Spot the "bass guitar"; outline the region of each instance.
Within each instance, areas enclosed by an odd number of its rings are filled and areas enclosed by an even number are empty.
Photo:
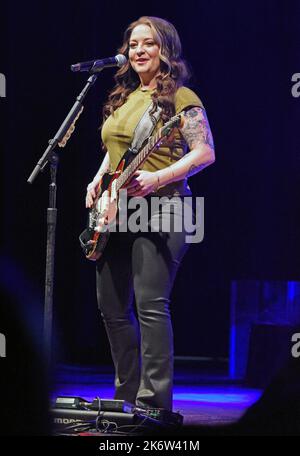
[[[171,134],[174,129],[182,126],[183,122],[183,115],[180,114],[173,117],[166,123],[153,135],[149,137],[145,145],[137,154],[133,155],[133,152],[129,148],[125,153],[121,159],[115,171],[111,173],[105,173],[102,178],[96,190],[96,197],[93,206],[89,211],[87,228],[79,235],[80,244],[87,259],[94,261],[98,260],[101,256],[109,239],[109,225],[116,220],[118,209],[118,198],[120,190],[125,187],[150,154],[162,144]]]

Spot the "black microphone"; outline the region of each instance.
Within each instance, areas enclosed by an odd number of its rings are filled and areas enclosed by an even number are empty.
[[[123,66],[127,61],[127,59],[124,55],[120,54],[116,55],[117,56],[102,59],[100,60],[95,60],[83,62],[71,65],[71,70],[74,72],[79,72],[88,71],[92,73],[98,72],[105,68],[110,67],[118,66],[119,67]]]

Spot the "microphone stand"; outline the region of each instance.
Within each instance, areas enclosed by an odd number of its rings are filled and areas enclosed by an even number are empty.
[[[82,91],[76,99],[76,101],[62,124],[53,138],[49,140],[49,145],[35,167],[27,181],[32,184],[39,173],[44,170],[49,161],[50,165],[49,206],[47,210],[47,239],[46,262],[45,287],[44,315],[43,338],[43,345],[46,371],[49,371],[51,366],[51,349],[52,331],[53,309],[54,270],[55,243],[56,225],[57,219],[56,196],[57,188],[56,179],[59,161],[58,156],[54,150],[61,142],[64,138],[69,129],[79,116],[83,108],[83,101],[89,90],[97,79],[99,70],[91,75]]]

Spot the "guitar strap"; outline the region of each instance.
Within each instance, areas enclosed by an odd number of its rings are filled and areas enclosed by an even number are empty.
[[[155,112],[151,114],[150,113],[153,108],[153,101],[143,115],[140,120],[135,129],[131,145],[129,149],[133,154],[137,154],[141,149],[143,144],[151,135],[160,117],[162,109],[158,106]]]

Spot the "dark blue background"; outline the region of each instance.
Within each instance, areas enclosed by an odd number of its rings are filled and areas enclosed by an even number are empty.
[[[189,1],[185,2],[153,1],[145,5],[128,2],[92,0],[88,2],[7,2],[1,9],[1,38],[2,48],[0,70],[7,77],[7,98],[1,99],[2,221],[1,281],[4,295],[17,305],[22,318],[37,322],[38,334],[43,307],[43,294],[45,269],[46,217],[49,177],[48,171],[38,177],[32,186],[26,183],[30,173],[85,83],[86,75],[70,73],[71,63],[114,55],[122,42],[123,31],[129,23],[142,15],[154,15],[168,19],[176,26],[182,41],[185,58],[191,63],[194,73],[192,88],[197,92],[206,107],[216,146],[216,163],[189,180],[194,194],[205,197],[205,239],[201,244],[192,246],[184,260],[174,289],[172,307],[177,355],[228,357],[230,282],[234,279],[298,280],[300,275],[299,242],[300,205],[299,200],[300,100],[291,96],[291,76],[300,70],[300,3],[296,1]],[[85,226],[86,212],[84,205],[85,188],[97,170],[101,159],[100,138],[101,106],[113,83],[114,70],[109,69],[102,73],[86,99],[84,111],[66,148],[58,151],[61,158],[58,179],[58,215],[55,282],[55,347],[57,360],[84,363],[106,362],[110,359],[108,343],[97,309],[95,290],[94,264],[85,260],[80,250],[77,236]]]

